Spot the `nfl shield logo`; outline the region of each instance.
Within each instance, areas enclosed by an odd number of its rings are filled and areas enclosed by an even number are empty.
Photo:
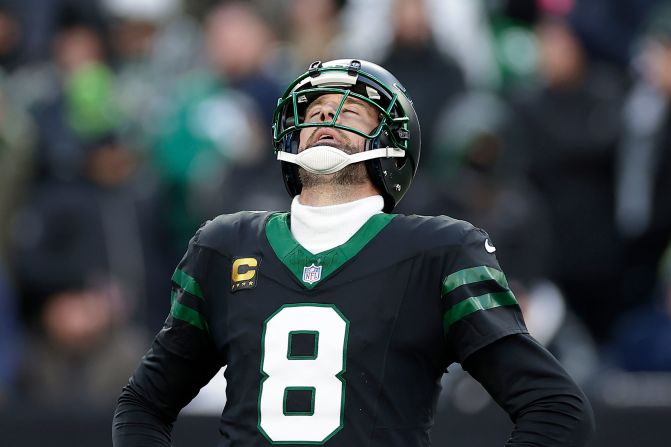
[[[321,279],[322,266],[317,266],[313,263],[310,267],[304,267],[303,272],[303,281],[309,284],[313,284]]]

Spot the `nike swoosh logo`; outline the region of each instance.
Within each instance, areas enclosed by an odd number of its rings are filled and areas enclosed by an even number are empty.
[[[496,249],[490,242],[489,239],[486,239],[485,244],[485,250],[489,253],[493,253],[497,250]]]

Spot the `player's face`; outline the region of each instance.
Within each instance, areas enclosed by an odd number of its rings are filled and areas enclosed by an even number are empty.
[[[365,145],[365,138],[351,132],[329,127],[313,127],[301,129],[299,152],[314,146],[327,145],[335,147],[349,154],[363,152]],[[331,174],[313,174],[299,167],[299,176],[304,189],[326,184],[335,185],[359,185],[371,183],[364,164],[360,162],[346,166],[338,172]],[[348,97],[343,106],[338,117],[337,123],[369,133],[379,125],[378,115],[373,107],[355,98]],[[342,100],[342,94],[325,94],[314,100],[307,108],[304,122],[331,122]]]
[[[309,127],[301,130],[299,152],[303,150],[314,146],[325,145],[336,147],[348,153],[362,152],[364,148],[365,138],[354,133],[330,127]],[[379,125],[379,116],[373,107],[356,98],[348,97],[343,105],[336,123],[369,133]],[[325,94],[314,100],[307,108],[305,118],[306,123],[314,123],[331,122],[342,100],[342,94]]]

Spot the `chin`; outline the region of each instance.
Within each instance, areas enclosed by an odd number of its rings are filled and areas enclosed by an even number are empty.
[[[339,171],[329,174],[318,174],[310,173],[300,166],[298,169],[299,176],[303,188],[311,188],[325,185],[338,186],[358,186],[371,183],[366,169],[364,163],[356,163],[344,167]]]

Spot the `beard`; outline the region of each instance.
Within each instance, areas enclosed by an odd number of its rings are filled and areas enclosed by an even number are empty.
[[[309,188],[321,185],[335,185],[339,186],[354,185],[362,185],[370,182],[366,167],[364,162],[358,162],[346,166],[337,172],[330,174],[315,174],[310,172],[299,166],[298,173],[301,183],[304,188]],[[341,134],[342,143],[338,145],[321,143],[317,141],[311,142],[305,149],[321,145],[328,145],[336,148],[348,154],[360,152],[360,150],[353,145],[350,139]]]
[[[302,167],[298,167],[298,172],[301,183],[304,188],[309,188],[321,185],[336,185],[340,186],[349,185],[361,185],[369,182],[367,170],[363,161],[346,166],[342,169],[332,174],[316,174],[309,172]]]

